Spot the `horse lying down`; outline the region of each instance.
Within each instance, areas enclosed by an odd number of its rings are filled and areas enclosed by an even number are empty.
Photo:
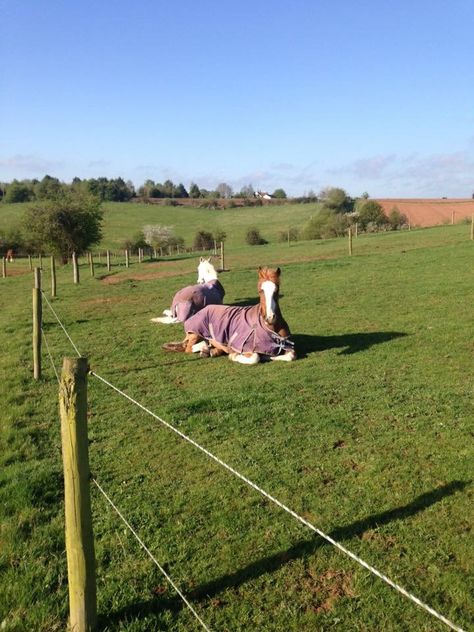
[[[228,354],[230,360],[244,364],[255,364],[262,360],[292,361],[296,359],[293,343],[289,340],[290,330],[281,313],[278,301],[280,276],[280,269],[259,268],[258,288],[260,299],[259,304],[248,307],[213,305],[207,306],[184,322],[186,337],[183,342],[164,345],[164,349],[192,353],[200,352],[201,357]]]
[[[165,324],[171,324],[185,321],[207,305],[222,304],[225,293],[224,289],[217,277],[217,273],[210,259],[200,258],[198,269],[198,284],[185,287],[178,291],[173,298],[171,309],[163,311],[164,316],[150,319],[154,322]]]

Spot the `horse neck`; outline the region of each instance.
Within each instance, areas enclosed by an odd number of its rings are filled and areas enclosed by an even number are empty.
[[[217,274],[214,270],[214,272],[210,272],[203,275],[204,281],[206,283],[216,280],[217,280]]]

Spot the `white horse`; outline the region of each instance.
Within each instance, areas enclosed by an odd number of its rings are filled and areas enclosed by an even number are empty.
[[[209,257],[208,259],[201,257],[198,267],[198,275],[197,284],[183,288],[176,293],[172,302],[171,308],[163,311],[164,316],[150,319],[152,323],[170,324],[183,322],[207,305],[222,304],[225,293],[224,289],[217,277],[217,273]]]

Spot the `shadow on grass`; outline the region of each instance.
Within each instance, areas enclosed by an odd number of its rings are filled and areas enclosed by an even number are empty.
[[[374,345],[384,343],[398,338],[407,336],[409,333],[388,331],[386,332],[354,333],[329,336],[322,336],[302,334],[295,334],[290,337],[295,343],[295,349],[299,358],[304,358],[310,353],[336,348],[343,348],[339,355],[346,355],[364,351]]]
[[[313,554],[320,547],[328,545],[328,541],[318,536],[300,542],[288,549],[251,563],[231,574],[226,575],[194,589],[187,594],[187,598],[196,601],[212,598],[227,589],[234,589],[249,581],[257,578],[265,574],[275,572],[292,560]],[[445,498],[463,490],[471,481],[452,481],[452,482],[417,497],[409,504],[376,514],[343,526],[333,529],[328,535],[336,541],[350,540],[355,537],[360,537],[367,531],[396,520],[403,520],[424,510]],[[180,610],[184,605],[179,597],[164,598],[159,595],[149,601],[132,604],[114,613],[101,617],[100,624],[105,627],[109,624],[131,617],[144,617],[159,613],[166,609],[174,611]]]

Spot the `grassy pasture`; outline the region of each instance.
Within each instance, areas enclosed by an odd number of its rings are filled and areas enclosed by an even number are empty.
[[[465,225],[357,238],[349,259],[345,240],[252,247],[229,241],[226,262],[231,271],[222,275],[227,303],[244,303],[255,298],[257,264],[282,264],[282,310],[291,327],[300,359],[292,364],[235,365],[224,358],[206,360],[162,352],[161,343],[181,337],[181,326],[153,326],[148,320],[167,306],[175,290],[195,280],[195,256],[114,269],[108,279],[103,263],[92,278],[83,264],[80,286],[72,285],[72,272],[66,266],[58,271],[58,297],[53,304],[81,352],[89,357],[92,369],[177,427],[464,629],[472,627],[472,483],[473,389],[472,288],[473,248]],[[91,376],[89,383],[91,470],[212,630],[445,630],[442,625],[292,519]],[[67,592],[63,529],[62,482],[56,378],[44,353],[44,378],[36,385],[31,378],[31,274],[0,278],[1,401],[0,466],[0,623],[5,631],[63,631],[67,617]],[[136,632],[201,629],[94,487],[92,491],[101,630]],[[45,305],[44,328],[55,366],[74,351]],[[45,264],[43,286],[48,293],[49,273]]]

